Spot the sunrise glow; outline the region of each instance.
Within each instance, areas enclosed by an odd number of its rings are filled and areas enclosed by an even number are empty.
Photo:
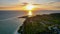
[[[26,10],[28,10],[28,17],[31,17],[32,15],[32,11],[35,7],[35,6],[31,4],[27,4],[25,7]]]
[[[26,7],[26,10],[32,10],[36,7],[35,6],[31,4],[27,4],[29,5],[26,5],[25,9]]]

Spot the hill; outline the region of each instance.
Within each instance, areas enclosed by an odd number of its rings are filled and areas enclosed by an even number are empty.
[[[51,13],[53,14],[46,15],[46,14],[42,15],[38,15],[31,17],[29,17],[25,16],[20,18],[26,18],[26,19],[23,24],[22,27],[21,25],[18,31],[18,33],[25,34],[57,34],[57,30],[55,33],[55,30],[60,29],[60,13]],[[55,26],[57,29],[54,30]],[[52,28],[52,29],[51,30],[51,28]]]

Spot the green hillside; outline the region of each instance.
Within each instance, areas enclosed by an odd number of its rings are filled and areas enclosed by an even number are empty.
[[[58,34],[56,33],[52,30],[49,30],[48,26],[49,28],[51,26],[52,29],[54,26],[58,28],[59,30],[60,28],[60,14],[56,13],[55,14],[51,14],[47,15],[46,14],[42,15],[37,15],[32,17],[28,17],[26,18],[25,16],[26,19],[23,24],[22,27],[21,25],[18,31],[18,33],[25,34]],[[53,31],[53,32],[52,33],[52,31]]]

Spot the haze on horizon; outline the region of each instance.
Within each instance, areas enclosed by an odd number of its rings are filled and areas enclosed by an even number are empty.
[[[39,6],[37,8],[48,10],[60,10],[60,0],[0,0],[0,10],[23,10],[20,8],[22,8],[24,3],[33,4],[33,5],[36,4]]]

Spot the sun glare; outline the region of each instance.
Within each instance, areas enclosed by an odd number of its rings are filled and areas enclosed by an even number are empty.
[[[31,4],[27,4],[25,7],[26,10],[28,10],[28,17],[31,17],[32,15],[32,11],[35,7],[35,6]]]
[[[31,17],[32,15],[32,11],[29,11],[28,13],[28,17]]]
[[[36,7],[35,6],[31,4],[27,4],[29,5],[26,5],[26,10],[32,10]]]

